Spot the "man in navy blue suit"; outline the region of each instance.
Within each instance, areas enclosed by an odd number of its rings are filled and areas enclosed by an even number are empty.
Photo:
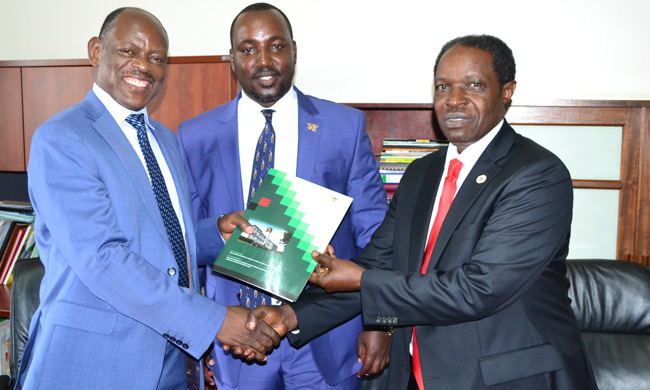
[[[438,55],[434,69],[434,110],[443,133],[450,143],[449,147],[418,160],[408,167],[392,200],[386,218],[362,254],[353,262],[315,254],[320,264],[310,280],[331,292],[346,291],[349,299],[356,297],[360,302],[365,324],[385,324],[394,326],[395,331],[387,380],[389,389],[432,389],[585,390],[597,388],[567,292],[569,283],[565,275],[573,205],[572,182],[568,171],[560,159],[534,142],[516,133],[504,118],[516,88],[514,56],[506,44],[495,36],[472,36],[459,37],[447,43]],[[311,321],[315,314],[295,308],[301,328],[312,330],[327,325],[322,321]]]
[[[331,242],[338,255],[352,257],[359,254],[385,216],[387,203],[370,141],[365,131],[365,118],[362,112],[349,107],[305,95],[292,85],[296,61],[296,46],[289,21],[282,11],[268,4],[258,3],[245,8],[234,20],[231,29],[231,65],[243,90],[235,100],[181,123],[178,134],[186,155],[194,215],[197,225],[198,256],[200,264],[211,265],[224,245],[224,240],[214,240],[215,234],[229,231],[230,214],[244,209],[248,198],[255,149],[260,133],[266,122],[261,110],[272,109],[272,126],[275,132],[274,167],[351,197],[355,200]],[[357,350],[357,339],[362,329],[360,318],[353,315],[340,321],[334,329],[316,338],[302,348],[296,350],[284,339],[279,348],[269,355],[265,364],[246,364],[224,352],[217,341],[212,353],[214,378],[218,389],[358,389],[361,382],[358,376],[375,372],[388,358],[387,347],[391,340],[383,331],[364,331],[359,339],[359,354]],[[246,288],[208,269],[205,284],[205,295],[224,304],[236,304]],[[299,300],[308,299],[314,287],[304,292]]]

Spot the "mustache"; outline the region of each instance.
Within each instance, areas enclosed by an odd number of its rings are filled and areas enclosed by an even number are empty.
[[[154,76],[146,72],[134,71],[136,72],[123,73],[123,77],[132,77],[145,80],[151,83],[152,84],[156,84],[157,80]]]
[[[263,68],[252,75],[253,78],[258,78],[272,76],[270,77],[277,76],[281,76],[280,72],[277,71],[273,69],[267,68]]]

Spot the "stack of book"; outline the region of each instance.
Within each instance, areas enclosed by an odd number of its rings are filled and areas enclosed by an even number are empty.
[[[33,227],[34,217],[33,209],[29,203],[18,202],[0,201],[0,284],[10,284],[12,280],[12,272],[16,261],[26,258],[38,257],[38,251],[36,247]]]
[[[405,139],[387,138],[383,140],[382,152],[379,158],[380,169],[379,170],[389,201],[398,185],[407,166],[413,161],[436,151],[441,147],[448,146],[447,142],[418,139]]]

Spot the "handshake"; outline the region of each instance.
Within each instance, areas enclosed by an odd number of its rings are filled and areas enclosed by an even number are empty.
[[[226,317],[222,326],[216,337],[226,350],[250,360],[266,361],[266,355],[280,340],[288,332],[297,328],[298,322],[295,312],[288,304],[279,306],[260,306],[250,311],[240,306],[228,306]],[[313,252],[312,256],[319,264],[309,281],[322,287],[328,292],[345,291],[359,291],[361,273],[365,270],[350,261],[336,259],[333,248],[329,245],[324,254]],[[247,233],[253,233],[253,228],[243,216],[243,211],[229,213],[218,218],[217,225],[220,233],[225,242],[229,239],[236,227]]]
[[[252,310],[239,306],[228,306],[226,316],[221,328],[216,336],[217,340],[223,345],[224,350],[229,350],[234,354],[239,355],[249,360],[255,360],[262,361],[266,360],[266,354],[276,346],[288,331],[294,330],[297,326],[297,318],[290,306],[285,305],[279,306],[260,306]]]

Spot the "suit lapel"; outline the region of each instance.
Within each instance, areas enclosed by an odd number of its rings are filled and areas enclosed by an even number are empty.
[[[221,164],[215,164],[214,166],[223,166],[223,171],[228,173],[224,175],[227,186],[227,190],[233,202],[233,206],[238,210],[244,209],[246,205],[242,191],[242,175],[251,173],[242,173],[241,168],[239,152],[237,107],[241,95],[241,91],[237,98],[228,103],[227,107],[218,119],[220,123],[218,137],[213,137],[217,142],[216,146],[218,150],[213,153],[213,157],[221,160]],[[217,126],[212,131],[217,131]]]
[[[91,125],[104,139],[113,150],[125,168],[133,184],[135,189],[141,200],[151,219],[164,240],[170,245],[161,214],[146,171],[135,151],[110,113],[91,91],[87,97],[81,102],[84,112],[89,119]]]
[[[328,130],[324,128],[323,123],[317,115],[319,112],[312,102],[302,93],[298,89],[294,87],[297,93],[298,107],[299,112],[298,117],[298,147],[296,175],[306,180],[312,180],[313,168],[318,151],[322,132]]]
[[[441,179],[445,161],[447,148],[434,153],[431,159],[425,168],[422,185],[420,188],[416,201],[415,214],[412,219],[409,250],[409,272],[419,272],[423,262],[423,255],[425,250],[431,216],[437,191],[438,185]]]
[[[501,160],[505,157],[512,146],[515,136],[514,130],[504,121],[504,124],[498,133],[479,158],[460,188],[457,193],[446,217],[442,225],[428,266],[428,270],[433,269],[437,264],[443,251],[456,228],[466,213],[475,203],[480,194],[488,187],[491,181],[498,173],[502,169]],[[485,176],[485,180],[476,180],[483,175]]]
[[[180,205],[188,243],[193,244],[194,236],[194,232],[193,213],[191,207],[191,201],[189,197],[189,190],[184,163],[176,137],[159,123],[150,118],[149,122],[154,129],[153,133],[162,152],[173,179]],[[178,151],[176,154],[172,151]]]

